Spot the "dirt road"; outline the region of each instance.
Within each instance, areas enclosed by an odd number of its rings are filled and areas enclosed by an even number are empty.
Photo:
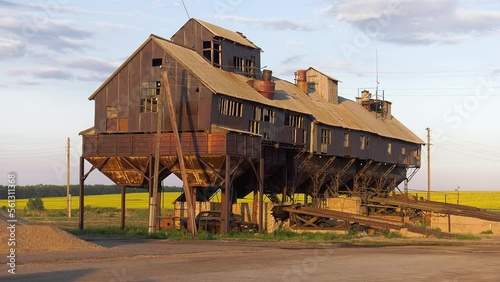
[[[93,242],[108,247],[102,250],[65,253],[31,253],[18,255],[17,275],[7,273],[5,256],[0,257],[0,280],[7,278],[11,281],[406,281],[497,281],[500,276],[500,245],[482,241],[461,246],[453,246],[353,247],[340,247],[330,245],[270,242],[222,241],[178,241],[156,240],[129,241],[125,240],[103,240]]]

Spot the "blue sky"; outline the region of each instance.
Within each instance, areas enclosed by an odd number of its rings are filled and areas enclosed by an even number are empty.
[[[432,128],[432,188],[436,190],[452,190],[459,186],[464,190],[500,190],[497,180],[500,172],[500,119],[496,116],[500,108],[500,4],[496,1],[423,0],[299,1],[185,0],[189,15],[243,33],[263,50],[262,65],[272,70],[275,76],[292,81],[294,71],[312,66],[340,80],[339,95],[353,100],[359,89],[376,87],[376,53],[378,53],[379,89],[385,90],[385,98],[393,102],[393,114],[425,141],[426,127]],[[72,138],[71,183],[78,184],[78,160],[81,150],[79,132],[93,125],[94,103],[86,100],[118,66],[152,33],[169,39],[188,19],[181,2],[176,0],[134,1],[103,0],[99,1],[48,0],[30,1],[0,1],[0,173],[0,184],[7,184],[7,172],[16,171],[20,185],[49,184],[65,184],[66,138]],[[427,186],[425,146],[422,167],[410,183],[410,189],[425,190]],[[104,176],[94,171],[86,183],[110,183]],[[165,184],[180,184],[178,180],[169,180]]]

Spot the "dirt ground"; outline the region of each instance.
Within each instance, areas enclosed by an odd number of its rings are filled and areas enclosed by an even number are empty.
[[[140,240],[90,238],[93,243],[103,246],[99,249],[59,252],[19,253],[17,257],[16,275],[7,273],[6,256],[2,254],[0,258],[0,280],[19,281],[405,281],[497,281],[500,276],[500,237],[488,236],[481,240],[449,241],[441,239],[424,239],[416,244],[433,246],[403,246],[391,247],[374,244],[344,247],[326,244],[241,241],[232,240],[198,241]],[[394,239],[404,242],[411,239]],[[411,244],[415,244],[414,238],[410,240]]]

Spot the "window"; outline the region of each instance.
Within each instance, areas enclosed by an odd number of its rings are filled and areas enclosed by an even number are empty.
[[[368,149],[369,147],[369,137],[367,136],[361,135],[360,138],[360,149],[363,150]]]
[[[254,75],[255,62],[255,58],[256,57],[252,56],[252,59],[246,59],[239,57],[234,56],[233,59],[233,67],[235,72],[243,73],[244,74],[250,77],[253,77]]]
[[[256,134],[260,134],[260,123],[257,121],[250,121],[250,125],[249,130],[250,132]]]
[[[389,141],[387,149],[387,152],[390,156],[392,153],[392,143],[390,142]]]
[[[307,85],[307,92],[308,94],[313,93],[316,91],[316,83],[314,82],[308,82]]]
[[[152,61],[152,67],[157,67],[162,66],[162,58],[153,58]]]
[[[221,68],[221,63],[222,59],[221,58],[221,54],[222,50],[221,49],[221,45],[219,41],[203,41],[203,55],[213,66]]]
[[[161,85],[160,81],[148,81],[141,84],[141,91],[140,112],[157,112],[158,108],[157,109],[158,97],[160,94]]]
[[[233,57],[233,63],[234,71],[238,71],[243,72],[244,70],[244,59],[239,57],[235,57],[237,56]]]
[[[322,129],[321,132],[322,135],[321,144],[325,144],[328,145],[332,143],[332,139],[331,130],[326,129]]]
[[[406,149],[403,145],[401,148],[401,153],[402,155],[406,155]]]
[[[345,148],[349,147],[349,135],[348,133],[344,133],[344,146]]]
[[[236,102],[237,101],[232,101],[224,98],[220,98],[219,105],[219,113],[225,115],[238,117],[242,117],[242,111],[243,107],[242,103]]]
[[[284,125],[296,128],[302,128],[303,121],[303,117],[299,115],[289,114],[287,111],[285,114]]]
[[[267,122],[270,123],[274,123],[274,111],[269,109],[258,107],[254,107],[254,120]]]

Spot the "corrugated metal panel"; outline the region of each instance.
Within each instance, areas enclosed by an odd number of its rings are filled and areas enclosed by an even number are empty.
[[[261,49],[257,46],[247,38],[243,36],[243,35],[237,32],[231,31],[221,27],[203,21],[198,19],[192,19],[198,22],[206,28],[215,35],[220,37],[225,38],[242,45],[251,47],[257,49]]]

